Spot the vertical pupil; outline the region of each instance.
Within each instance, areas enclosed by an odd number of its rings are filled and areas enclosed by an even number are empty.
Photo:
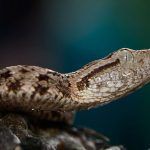
[[[126,52],[124,57],[127,62],[128,60],[128,56]]]
[[[122,51],[122,56],[124,60],[124,61],[128,61],[129,57],[128,56],[128,52],[125,50]]]
[[[125,55],[124,53],[125,56],[124,57],[125,61],[133,61],[133,57],[131,53],[127,51],[124,51]]]

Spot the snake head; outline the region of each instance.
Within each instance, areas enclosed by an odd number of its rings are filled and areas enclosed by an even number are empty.
[[[118,59],[120,63],[121,69],[123,74],[129,74],[131,73],[135,75],[131,77],[133,77],[145,80],[150,80],[150,49],[144,50],[134,50],[126,48],[121,48],[123,49],[120,49],[116,52],[114,53],[112,57],[115,57],[115,59]]]
[[[90,63],[86,65],[76,72],[71,74],[70,79],[72,95],[72,99],[76,100],[76,107],[80,109],[93,107],[113,101],[118,99],[129,94],[130,93],[150,82],[150,50],[134,50],[126,48],[122,48],[115,52],[102,59],[97,60]]]

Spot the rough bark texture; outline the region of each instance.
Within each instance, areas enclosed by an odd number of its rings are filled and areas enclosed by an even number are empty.
[[[61,123],[40,121],[27,119],[26,116],[22,115],[15,114],[9,113],[11,114],[1,114],[0,118],[0,149],[7,150],[123,150],[125,149],[121,146],[111,146],[109,143],[109,139],[106,137],[90,129],[84,128],[76,128],[76,127]]]

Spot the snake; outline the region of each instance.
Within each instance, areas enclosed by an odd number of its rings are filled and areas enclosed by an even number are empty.
[[[60,73],[49,69],[36,66],[19,65],[6,67],[0,70],[0,112],[11,112],[24,113],[33,118],[42,119],[53,121],[61,121],[69,124],[74,116],[74,112],[79,110],[92,108],[106,104],[125,96],[133,92],[146,84],[150,82],[150,49],[138,50],[134,50],[127,48],[122,48],[116,51],[115,51],[104,58],[97,60],[91,62],[74,72],[68,73]]]

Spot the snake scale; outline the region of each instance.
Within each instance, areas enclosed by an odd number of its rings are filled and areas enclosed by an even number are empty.
[[[141,87],[150,81],[150,50],[134,50],[126,48],[122,48],[117,51],[110,54],[106,57],[102,59],[94,61],[84,66],[80,69],[74,72],[63,74],[53,71],[49,69],[43,68],[36,66],[32,66],[20,65],[7,67],[0,70],[0,110],[8,112],[22,112],[36,118],[49,120],[56,121],[63,121],[68,123],[71,119],[73,115],[73,111],[83,109],[87,109],[108,103],[118,99],[132,92]]]

